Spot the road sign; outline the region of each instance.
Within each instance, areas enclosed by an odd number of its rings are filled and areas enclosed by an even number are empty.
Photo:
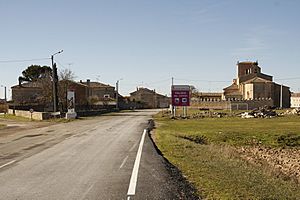
[[[175,106],[190,106],[190,86],[188,85],[173,85],[172,88],[172,105]]]

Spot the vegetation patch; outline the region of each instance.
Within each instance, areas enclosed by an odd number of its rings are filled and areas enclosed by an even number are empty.
[[[262,151],[258,149],[258,153],[265,152],[264,154],[255,156],[261,159],[270,156],[272,158],[273,153],[272,149],[291,148],[297,148],[298,142],[300,135],[299,131],[300,121],[300,116],[285,117],[281,117],[269,119],[242,119],[237,117],[215,118],[207,118],[184,120],[173,120],[166,116],[159,114],[154,117],[157,125],[155,131],[155,141],[158,147],[165,157],[173,164],[179,168],[192,184],[197,188],[199,196],[205,199],[300,199],[300,187],[296,182],[283,176],[277,176],[273,173],[269,173],[267,167],[261,167],[246,160],[240,154],[244,152],[236,149],[250,148],[259,146],[271,150]],[[278,158],[285,154],[290,155],[290,151],[283,151]],[[251,156],[254,150],[243,150]],[[286,170],[291,162],[284,162]],[[278,161],[274,159],[274,166],[278,165]]]
[[[197,144],[208,144],[208,141],[206,137],[202,135],[198,135],[190,136],[186,135],[188,136],[178,136],[178,137],[194,142]]]
[[[31,119],[23,117],[17,116],[10,114],[6,114],[4,115],[0,115],[0,118],[5,119],[13,120],[18,121],[24,122],[33,121]]]
[[[288,134],[286,135],[282,135],[277,138],[277,142],[283,146],[297,147],[298,146],[299,148],[300,144],[300,135],[292,134]]]

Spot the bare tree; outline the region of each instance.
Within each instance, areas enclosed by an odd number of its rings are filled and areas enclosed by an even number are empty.
[[[63,69],[59,71],[59,76],[58,93],[59,103],[59,107],[61,111],[66,111],[67,109],[67,93],[69,89],[70,84],[73,82],[75,82],[74,80],[76,77],[74,72],[70,69]]]
[[[74,81],[74,80],[76,77],[74,72],[70,69],[63,69],[59,71],[59,80],[65,80]]]

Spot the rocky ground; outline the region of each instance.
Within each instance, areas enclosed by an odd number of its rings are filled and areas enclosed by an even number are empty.
[[[290,178],[294,180],[300,184],[300,148],[273,148],[258,146],[253,147],[242,147],[237,150],[242,158],[252,163],[263,166],[266,169],[274,174],[278,175],[278,176],[282,175],[286,177]]]

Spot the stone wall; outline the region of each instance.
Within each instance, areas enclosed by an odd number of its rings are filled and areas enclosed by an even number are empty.
[[[196,101],[198,102],[193,102],[191,103],[192,107],[195,107],[199,109],[207,109],[222,110],[226,110],[230,109],[230,101]]]
[[[0,113],[7,113],[8,107],[8,106],[9,105],[5,104],[0,103]]]
[[[205,109],[224,110],[252,110],[256,108],[268,106],[266,107],[273,107],[274,105],[273,100],[269,99],[257,99],[253,100],[243,100],[227,101],[221,100],[223,101],[193,101],[191,106],[200,109]]]
[[[35,112],[31,113],[28,111],[21,110],[17,110],[9,109],[8,112],[9,114],[13,114],[13,115],[27,118],[35,120],[43,120],[50,119],[51,117],[51,113],[41,112]]]

